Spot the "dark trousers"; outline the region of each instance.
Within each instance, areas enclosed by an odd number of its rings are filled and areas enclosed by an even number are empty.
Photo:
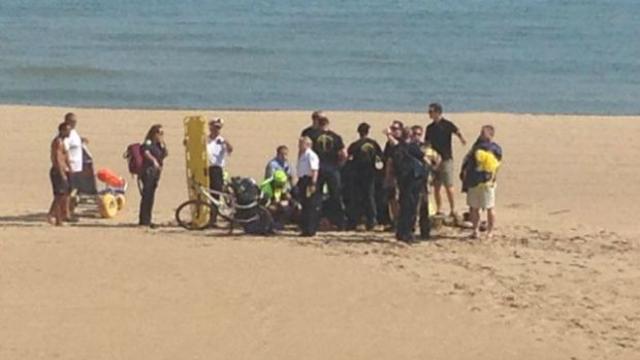
[[[209,172],[209,189],[217,191],[222,191],[224,186],[224,171],[221,167],[217,166],[210,166],[208,170]],[[213,225],[217,220],[217,213],[214,213],[210,220]],[[213,195],[215,199],[219,199],[219,195]]]
[[[351,227],[356,226],[360,221],[363,215],[365,216],[367,229],[371,229],[375,225],[377,216],[375,193],[375,175],[373,171],[359,171],[354,176],[351,196],[351,200],[349,204],[349,219]]]
[[[378,224],[387,225],[391,223],[389,212],[388,196],[388,192],[385,187],[384,180],[385,176],[383,171],[376,171],[375,175],[375,194],[376,208],[377,220]]]
[[[317,193],[321,198],[325,183],[327,185],[329,193],[329,198],[326,205],[326,209],[323,209],[323,213],[326,213],[329,220],[341,230],[345,228],[345,215],[344,204],[342,198],[342,194],[341,175],[339,169],[335,168],[322,168],[322,165],[318,175]]]
[[[319,191],[309,194],[307,190],[311,183],[312,179],[308,176],[305,176],[299,179],[298,186],[299,196],[302,207],[302,211],[300,221],[300,226],[302,235],[309,236],[313,236],[316,234],[318,227],[320,218],[321,196]]]
[[[141,191],[141,198],[139,214],[139,225],[151,225],[152,217],[152,212],[155,198],[155,194],[160,178],[160,172],[156,169],[151,167],[144,170],[140,178],[142,188]]]
[[[419,217],[419,223],[420,235],[421,239],[425,240],[430,238],[431,223],[429,216],[429,196],[428,190],[427,181],[423,182],[424,186],[420,194]]]
[[[399,179],[398,183],[399,187],[399,199],[400,207],[399,216],[396,229],[396,239],[403,241],[414,241],[414,236],[413,231],[417,218],[417,214],[420,197],[420,194],[424,187],[425,179],[409,176],[404,178]]]

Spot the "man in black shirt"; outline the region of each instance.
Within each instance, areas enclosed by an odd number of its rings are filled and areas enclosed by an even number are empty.
[[[437,103],[431,103],[429,107],[428,113],[433,122],[426,127],[425,136],[425,142],[429,144],[442,158],[440,165],[434,172],[434,195],[438,214],[442,214],[442,201],[440,191],[444,184],[450,207],[450,213],[455,216],[454,191],[453,181],[455,177],[453,164],[452,135],[456,135],[464,146],[467,142],[456,125],[442,116],[443,109],[441,105]]]
[[[345,227],[345,211],[341,193],[342,189],[340,168],[347,159],[347,153],[342,138],[337,134],[329,129],[329,119],[323,115],[318,118],[318,127],[317,131],[313,132],[310,137],[313,143],[312,149],[318,156],[320,160],[320,167],[317,186],[317,190],[321,195],[325,184],[327,185],[329,193],[329,198],[327,202],[326,207],[323,211],[331,221],[335,225],[342,231]]]
[[[357,129],[360,139],[349,145],[348,152],[352,174],[352,197],[349,203],[349,229],[355,229],[360,221],[363,214],[366,218],[366,229],[371,230],[374,228],[377,215],[375,197],[375,186],[376,164],[382,164],[382,151],[380,145],[374,140],[368,137],[370,125],[366,123],[361,123]]]
[[[303,130],[301,134],[301,137],[310,137],[308,138],[313,139],[318,136],[319,128],[318,122],[319,118],[324,117],[322,111],[318,110],[313,112],[311,116],[312,124],[308,127]]]

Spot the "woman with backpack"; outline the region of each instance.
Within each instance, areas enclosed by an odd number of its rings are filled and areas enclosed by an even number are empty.
[[[154,203],[156,190],[159,182],[164,159],[169,155],[164,141],[162,125],[156,124],[150,128],[141,147],[141,151],[143,156],[143,162],[140,175],[141,193],[141,199],[139,215],[139,225],[154,228],[155,226],[152,222],[152,211]]]

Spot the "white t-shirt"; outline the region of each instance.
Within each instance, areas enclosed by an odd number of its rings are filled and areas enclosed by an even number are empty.
[[[227,151],[224,138],[221,136],[217,136],[215,139],[207,138],[207,154],[209,166],[213,166],[224,167],[227,153]]]
[[[64,140],[64,144],[69,156],[70,168],[71,172],[81,172],[83,169],[83,149],[82,142],[81,138],[76,130],[72,129],[69,136]]]
[[[307,149],[304,153],[299,156],[297,166],[297,176],[300,178],[306,176],[311,176],[312,171],[316,171],[319,170],[319,158],[317,154],[313,151],[311,149]]]

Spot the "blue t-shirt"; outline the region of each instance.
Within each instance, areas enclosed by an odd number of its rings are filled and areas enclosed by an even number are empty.
[[[286,161],[282,161],[277,158],[273,158],[267,165],[265,172],[265,179],[272,177],[274,172],[278,170],[282,170],[290,176],[292,175],[291,173],[291,169],[289,163]]]

